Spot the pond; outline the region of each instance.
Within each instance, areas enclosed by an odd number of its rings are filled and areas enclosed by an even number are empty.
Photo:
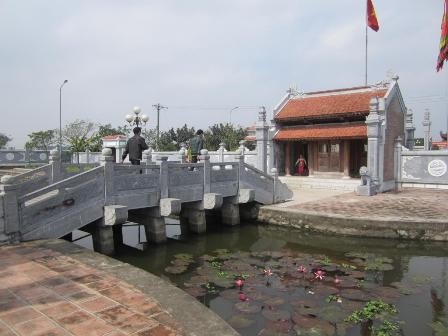
[[[137,240],[138,232],[137,226],[124,227],[124,238],[126,245],[119,252],[116,258],[148,271],[170,281],[187,292],[222,317],[242,335],[404,335],[409,336],[448,335],[448,325],[446,304],[448,297],[448,246],[444,243],[419,242],[316,235],[264,225],[247,224],[236,227],[217,227],[202,235],[179,236],[179,226],[168,225],[168,232],[171,237],[166,244],[156,246],[152,245],[143,250],[129,246],[141,247]],[[86,247],[89,242],[85,239],[78,242]]]

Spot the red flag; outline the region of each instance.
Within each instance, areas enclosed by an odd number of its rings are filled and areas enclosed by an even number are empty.
[[[373,6],[372,0],[367,0],[367,13],[366,17],[367,21],[367,26],[371,28],[373,30],[377,32],[379,30],[379,26],[377,18],[374,7]]]
[[[448,57],[448,44],[447,46],[448,38],[448,21],[446,15],[447,17],[448,4],[448,0],[445,0],[444,11],[441,27],[441,35],[439,47],[439,54],[436,68],[437,72],[441,70],[443,66],[444,62]]]

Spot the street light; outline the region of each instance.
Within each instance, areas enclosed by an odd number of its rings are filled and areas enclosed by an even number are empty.
[[[133,110],[134,115],[128,114],[125,118],[127,122],[131,125],[135,125],[139,128],[142,123],[146,125],[146,123],[149,119],[149,117],[148,116],[143,114],[144,115],[139,116],[141,109],[140,107],[136,106]]]
[[[239,108],[239,106],[235,106],[237,107],[233,107],[230,111],[230,125],[232,122],[232,111],[233,111]]]
[[[59,155],[61,162],[62,160],[62,87],[68,82],[67,78],[66,80],[64,80],[60,87],[60,100],[59,119]]]

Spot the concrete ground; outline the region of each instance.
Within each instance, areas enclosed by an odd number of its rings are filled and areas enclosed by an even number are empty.
[[[370,197],[360,196],[353,192],[348,192],[337,190],[307,189],[293,189],[294,196],[293,200],[271,206],[278,208],[285,208],[298,211],[309,211],[316,212],[327,215],[334,215],[359,218],[370,217],[389,219],[410,220],[424,220],[448,221],[448,190],[440,189],[404,188],[400,193],[391,192],[378,194]]]
[[[86,336],[146,336],[171,336],[184,335],[207,336],[212,334],[230,336],[238,335],[228,324],[188,294],[149,273],[118,261],[82,248],[62,240],[50,240],[25,243],[13,246],[4,246],[0,248],[0,336],[18,335],[29,336],[67,336],[71,335]]]

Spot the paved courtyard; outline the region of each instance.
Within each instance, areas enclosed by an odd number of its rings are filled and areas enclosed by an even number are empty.
[[[278,205],[285,208],[318,212],[322,214],[333,214],[351,217],[363,217],[395,219],[406,220],[433,220],[448,221],[448,190],[442,189],[430,189],[406,188],[401,192],[397,193],[391,192],[378,194],[371,197],[358,196],[353,192],[348,193],[319,191],[311,189],[299,191],[294,190],[294,195],[300,195],[300,202],[295,200]]]
[[[14,335],[39,336],[77,335],[82,336],[122,336],[127,335],[142,336],[146,335],[157,336],[174,336],[183,334],[171,315],[164,311],[157,302],[130,285],[89,266],[85,265],[70,257],[49,249],[21,245],[1,248],[0,257],[0,336]]]

